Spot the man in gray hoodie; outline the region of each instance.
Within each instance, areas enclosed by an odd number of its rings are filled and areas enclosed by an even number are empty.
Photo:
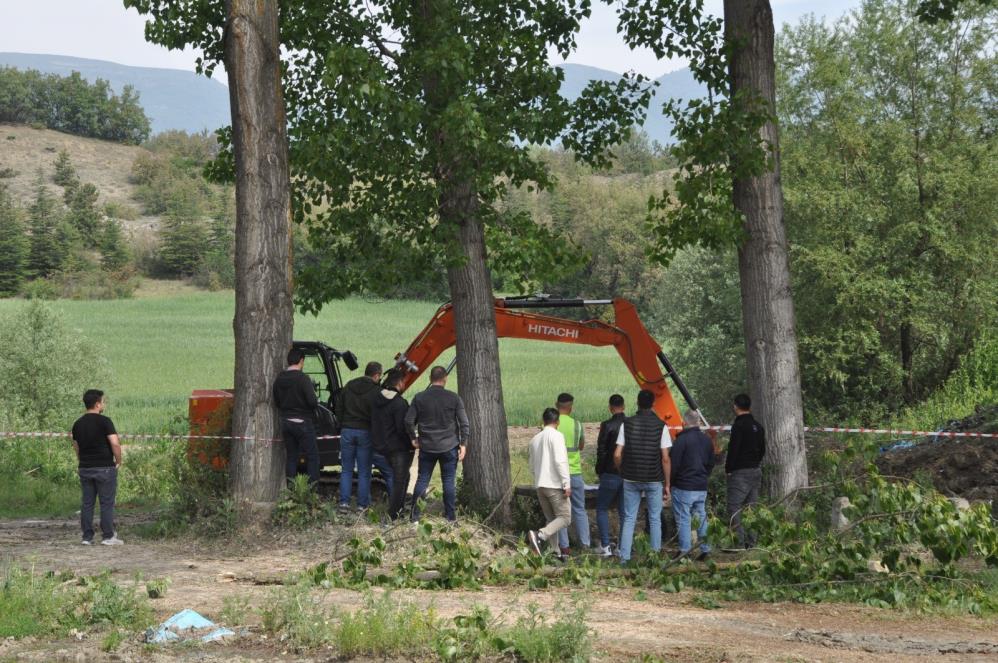
[[[463,401],[456,393],[446,390],[447,370],[440,366],[434,366],[430,373],[430,387],[415,396],[405,416],[405,425],[413,445],[419,452],[419,460],[417,480],[413,494],[412,520],[418,523],[420,516],[418,502],[425,496],[435,465],[440,463],[446,519],[456,521],[456,472],[458,462],[464,460],[470,427]]]

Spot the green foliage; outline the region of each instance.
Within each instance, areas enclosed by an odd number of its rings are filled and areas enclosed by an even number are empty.
[[[29,243],[21,217],[20,211],[14,204],[5,186],[0,182],[0,298],[17,294],[20,284],[24,277],[26,263],[29,251]]]
[[[137,582],[127,588],[114,583],[110,577],[110,571],[97,576],[80,578],[80,584],[83,588],[82,597],[82,616],[84,625],[109,625],[136,628],[147,627],[152,619],[152,611],[144,597],[137,590]]]
[[[998,34],[993,15],[968,7],[951,22],[929,26],[917,20],[915,3],[901,0],[866,1],[860,11],[829,25],[811,18],[781,34],[778,45],[782,163],[795,288],[808,295],[797,302],[803,385],[812,419],[822,414],[871,421],[917,402],[941,385],[980,335],[998,322],[998,255],[993,242],[981,241],[998,233],[994,202],[998,194],[998,144],[994,128],[992,90],[998,67],[988,48]]]
[[[303,529],[315,527],[329,521],[331,516],[330,505],[323,502],[318,493],[310,484],[307,475],[297,475],[291,483],[282,490],[272,516],[275,525],[295,529]]]
[[[202,223],[197,219],[180,217],[169,217],[162,222],[159,230],[160,242],[159,258],[167,275],[175,277],[189,276],[195,273],[201,264],[206,254],[207,231]]]
[[[101,266],[105,271],[116,272],[124,268],[129,263],[129,254],[122,231],[121,225],[116,219],[108,219],[105,224],[99,247],[101,254]]]
[[[0,358],[0,417],[10,419],[4,424],[25,426],[35,430],[67,430],[82,406],[81,399],[85,389],[108,385],[109,373],[103,356],[90,342],[68,327],[63,317],[43,304],[34,301],[20,305],[13,314],[0,320],[0,347],[5,348]]]
[[[0,569],[0,637],[21,638],[31,636],[49,636],[62,634],[80,623],[75,611],[77,600],[75,593],[64,584],[65,579],[51,573],[38,573],[32,568],[27,570],[20,567],[4,564]]]
[[[158,578],[148,581],[145,585],[147,596],[152,599],[163,598],[166,594],[169,586],[171,582],[170,578]]]
[[[365,608],[353,613],[339,613],[338,622],[332,632],[338,655],[348,658],[363,656],[372,656],[388,658],[421,653],[429,650],[436,636],[437,619],[433,608],[425,609],[421,606],[396,600],[390,592],[383,592],[380,596],[368,595]]]
[[[39,175],[35,190],[35,197],[28,210],[28,224],[30,231],[30,244],[27,268],[28,274],[33,278],[45,278],[59,271],[67,259],[74,246],[79,243],[79,238],[72,226],[65,222],[63,212]]]
[[[35,70],[21,71],[11,67],[1,67],[0,72],[0,122],[29,124],[72,134],[131,144],[141,143],[150,133],[149,121],[139,103],[139,94],[130,86],[125,86],[119,96],[113,93],[108,82],[101,79],[89,84],[77,71],[66,77],[53,74],[43,74]]]
[[[237,595],[223,597],[223,605],[219,616],[222,624],[230,626],[235,626],[244,624],[250,611],[249,599],[244,596]]]
[[[72,163],[69,153],[66,149],[61,149],[58,154],[54,166],[53,182],[63,187],[69,187],[79,179],[75,168]]]
[[[67,187],[64,196],[68,209],[66,218],[78,232],[85,246],[92,248],[98,247],[103,228],[103,219],[97,204],[99,193],[95,185],[88,183],[77,182],[74,186]]]

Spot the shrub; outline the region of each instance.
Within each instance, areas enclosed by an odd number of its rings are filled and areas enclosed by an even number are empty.
[[[310,484],[308,476],[298,475],[289,485],[282,489],[280,496],[273,513],[273,520],[275,525],[297,529],[304,529],[314,527],[328,521],[332,515],[328,505],[323,502],[318,493]]]
[[[74,611],[77,601],[75,593],[63,584],[65,579],[51,573],[39,574],[33,568],[28,570],[15,566],[0,566],[0,638],[55,635],[63,633],[80,624]]]

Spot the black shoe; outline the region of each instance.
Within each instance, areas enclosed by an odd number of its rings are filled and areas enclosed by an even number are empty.
[[[696,557],[696,561],[700,562],[704,562],[709,560],[710,556],[710,552],[702,552]]]
[[[541,555],[540,540],[537,532],[533,530],[529,530],[527,533],[527,540],[529,545],[533,552],[539,556]]]

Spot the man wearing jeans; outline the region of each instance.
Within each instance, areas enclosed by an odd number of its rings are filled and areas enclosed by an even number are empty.
[[[92,545],[94,536],[93,521],[95,503],[99,498],[100,508],[100,522],[103,545],[120,545],[124,542],[116,536],[114,525],[114,512],[117,482],[117,470],[122,462],[122,452],[118,436],[112,421],[102,414],[105,407],[104,394],[101,390],[91,389],[85,392],[82,399],[87,412],[74,423],[71,435],[75,452],[78,458],[78,472],[82,491],[81,510],[82,545]]]
[[[709,476],[715,464],[715,450],[711,439],[699,429],[700,416],[696,411],[688,410],[683,415],[684,428],[676,438],[670,452],[671,468],[672,506],[678,530],[679,556],[684,556],[691,550],[691,515],[699,520],[697,532],[700,551],[699,561],[706,560],[711,550],[707,540],[708,527],[705,507]]]
[[[597,497],[596,516],[600,539],[600,545],[598,552],[601,556],[610,557],[612,553],[610,546],[609,508],[616,502],[618,515],[618,528],[623,522],[622,480],[614,462],[614,454],[616,447],[616,440],[625,418],[623,396],[614,393],[609,399],[609,409],[611,417],[601,423],[597,441],[596,472],[599,478],[599,488]]]
[[[314,414],[318,401],[312,380],[302,372],[305,354],[299,349],[293,348],[288,352],[287,359],[288,367],[277,376],[272,387],[273,401],[279,412],[282,435],[286,452],[286,478],[289,485],[297,475],[300,455],[305,455],[309,481],[314,490],[320,480],[320,463],[315,429]]]
[[[338,508],[342,511],[349,510],[352,492],[354,469],[356,464],[357,478],[357,509],[364,510],[370,506],[370,491],[372,464],[372,451],[370,437],[372,398],[374,392],[378,391],[383,368],[379,362],[370,362],[366,365],[364,376],[351,380],[341,391],[337,400],[338,405],[336,409],[341,421],[340,445],[341,463],[340,491]]]
[[[415,396],[405,416],[405,425],[413,446],[419,450],[418,473],[413,495],[412,522],[418,522],[420,518],[419,501],[424,498],[436,464],[440,464],[445,514],[448,521],[456,521],[456,472],[458,462],[464,460],[470,427],[463,401],[456,393],[446,390],[447,370],[440,366],[434,366],[430,373],[430,387]]]
[[[561,393],[557,398],[556,406],[559,413],[559,430],[564,436],[567,450],[569,467],[571,476],[571,517],[579,543],[583,550],[590,548],[590,530],[588,516],[585,506],[585,486],[581,464],[581,452],[585,444],[582,423],[570,416],[574,406],[574,397],[567,393]],[[559,544],[562,557],[570,554],[568,527],[559,531]]]
[[[730,439],[725,464],[725,470],[727,481],[727,510],[731,525],[737,534],[739,547],[751,548],[755,546],[755,534],[746,533],[741,523],[741,511],[755,504],[758,500],[762,475],[760,465],[765,455],[766,446],[764,428],[754,418],[751,413],[751,399],[746,393],[735,395],[733,406],[736,417],[731,427]]]
[[[668,429],[653,411],[654,395],[650,390],[640,390],[637,400],[638,411],[634,416],[625,418],[617,437],[614,459],[623,480],[624,520],[621,533],[620,558],[623,564],[630,560],[636,519],[643,492],[647,501],[651,548],[657,552],[661,549],[661,516],[663,501],[670,498],[670,464],[669,451],[671,440]]]

